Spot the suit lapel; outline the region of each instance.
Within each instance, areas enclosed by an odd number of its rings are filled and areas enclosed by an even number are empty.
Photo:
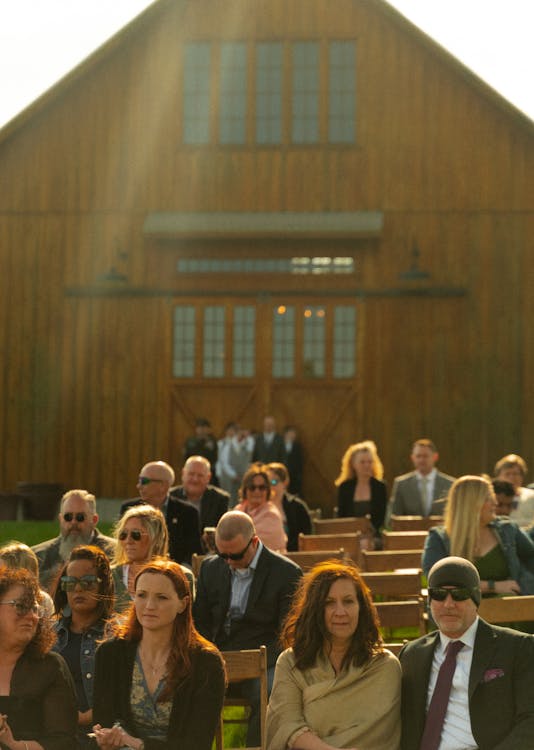
[[[420,648],[420,660],[418,664],[418,670],[422,678],[417,682],[417,704],[422,716],[426,716],[426,707],[428,687],[432,665],[434,652],[439,639],[439,631],[437,630],[427,636],[425,642],[423,642]]]
[[[269,570],[268,557],[268,553],[265,547],[261,551],[256,569],[254,573],[248,598],[246,610],[247,612],[253,608],[263,588],[264,583],[268,576]]]
[[[469,698],[471,698],[477,686],[482,682],[484,673],[491,665],[492,659],[496,649],[498,638],[495,632],[483,620],[479,620],[474,645],[473,657],[472,662],[469,679]]]

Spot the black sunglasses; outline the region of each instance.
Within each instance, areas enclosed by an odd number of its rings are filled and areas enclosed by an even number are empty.
[[[79,512],[75,513],[69,512],[64,512],[63,517],[64,521],[70,523],[75,519],[77,523],[81,523],[86,520],[87,514],[84,512]]]
[[[252,483],[247,485],[246,484],[246,489],[251,491],[258,490],[264,492],[262,491],[266,491],[269,489],[268,485],[264,484],[265,483],[259,484]]]
[[[140,476],[138,479],[138,484],[142,486],[145,486],[151,483],[161,483],[165,481],[166,480],[160,479],[152,478],[144,476]]]
[[[133,529],[135,530],[128,531],[124,530],[119,533],[118,537],[120,541],[125,541],[129,536],[135,541],[140,541],[142,537],[146,532],[143,532],[139,530]]]
[[[464,601],[471,598],[472,590],[467,588],[446,588],[436,587],[428,589],[429,598],[441,602],[445,601],[449,593],[455,602]]]
[[[223,553],[217,550],[217,555],[224,560],[239,561],[243,559],[255,536],[253,536],[242,551],[238,553]]]
[[[91,588],[96,584],[100,583],[101,579],[93,574],[83,576],[80,578],[66,575],[61,577],[60,582],[61,591],[68,592],[73,591],[78,584],[82,590],[85,591]]]

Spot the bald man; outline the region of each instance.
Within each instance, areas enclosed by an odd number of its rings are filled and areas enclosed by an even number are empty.
[[[138,477],[137,487],[140,497],[121,504],[120,513],[121,517],[128,508],[143,504],[148,504],[161,510],[166,519],[169,535],[169,556],[178,563],[191,565],[192,553],[202,553],[202,548],[200,538],[199,517],[197,512],[194,508],[180,500],[169,496],[170,489],[174,482],[175,474],[171,466],[163,461],[151,461],[143,466]]]

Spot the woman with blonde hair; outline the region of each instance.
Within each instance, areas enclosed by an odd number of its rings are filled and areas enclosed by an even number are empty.
[[[400,738],[400,703],[401,669],[397,658],[383,647],[377,614],[368,588],[355,566],[349,563],[331,560],[317,565],[303,577],[284,626],[281,639],[286,649],[278,658],[267,714],[266,730],[268,750],[286,750],[292,748],[303,750],[332,750],[336,748],[379,748],[383,750],[398,750]]]
[[[497,503],[491,482],[481,476],[465,475],[456,480],[448,492],[444,525],[430,529],[422,556],[422,568],[427,575],[434,562],[451,555],[465,558],[476,566],[481,579],[482,595],[493,595],[534,594],[534,543],[516,523],[503,517],[497,517],[495,511]]]
[[[134,581],[141,567],[152,559],[160,557],[168,559],[168,533],[166,521],[161,511],[147,504],[134,506],[128,509],[118,521],[113,533],[117,541],[114,557],[112,561],[112,572],[115,588],[115,607],[117,612],[122,612],[131,604],[134,593]],[[192,596],[194,596],[194,578],[192,572],[182,565],[184,574],[189,582]]]
[[[340,474],[335,481],[337,488],[337,499],[338,517],[361,517],[369,515],[376,534],[378,534],[384,522],[387,502],[387,491],[386,484],[382,481],[384,472],[382,463],[378,455],[376,444],[369,439],[355,444],[350,445],[343,455]]]
[[[25,569],[38,579],[39,577],[39,564],[37,556],[33,550],[27,545],[21,542],[15,541],[11,541],[0,547],[0,562],[12,569]],[[40,589],[41,603],[46,615],[51,616],[54,611],[54,605],[51,597],[45,590]]]

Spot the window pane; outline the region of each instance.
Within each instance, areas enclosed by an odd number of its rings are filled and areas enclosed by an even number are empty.
[[[293,377],[295,369],[295,312],[294,307],[286,307],[281,305],[273,309],[273,337],[272,370],[273,377]]]
[[[225,310],[223,306],[207,306],[204,312],[203,362],[203,375],[206,377],[220,377],[224,376],[225,353]]]
[[[353,41],[331,42],[329,48],[329,102],[328,125],[328,138],[330,143],[355,143],[356,69],[356,43]]]
[[[255,374],[255,337],[256,311],[253,306],[235,306],[234,311],[233,334],[233,375],[236,377],[253,377]]]
[[[210,44],[206,42],[186,44],[185,49],[183,98],[183,139],[185,143],[196,144],[209,142],[210,81],[210,67],[211,53]]]
[[[245,143],[246,129],[247,74],[246,61],[246,45],[243,41],[235,43],[225,43],[221,45],[220,90],[220,142],[228,144],[232,143],[239,144]]]
[[[346,378],[353,377],[355,373],[356,343],[356,309],[351,306],[336,306],[334,312],[334,337],[333,360],[333,376],[336,378]]]
[[[293,44],[293,55],[292,104],[293,108],[292,129],[292,139],[294,143],[313,143],[319,140],[319,45],[315,42],[302,42]]]
[[[195,327],[195,308],[191,306],[177,306],[174,310],[174,321],[173,374],[174,377],[194,377]]]
[[[308,306],[304,309],[303,316],[303,373],[305,377],[324,377],[325,373],[325,311],[323,307],[313,306]]]
[[[256,66],[256,142],[261,143],[281,143],[282,129],[282,43],[261,43],[257,45]]]

